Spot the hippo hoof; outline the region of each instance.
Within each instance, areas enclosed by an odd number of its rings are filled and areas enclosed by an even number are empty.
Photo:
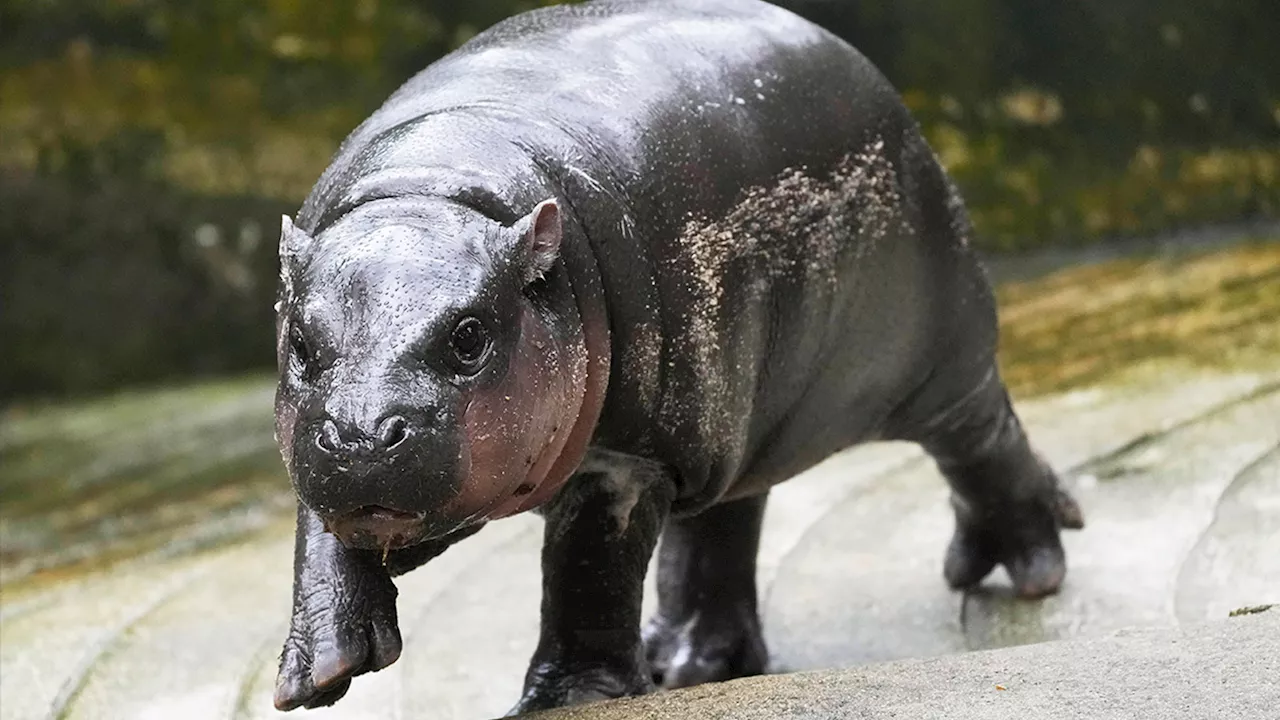
[[[646,654],[655,683],[669,689],[763,674],[767,667],[768,655],[757,613],[753,607],[739,605],[728,610],[715,613],[696,613],[692,619],[682,622],[655,617],[644,630]]]
[[[1012,581],[1015,592],[1019,597],[1033,599],[1056,593],[1066,574],[1065,554],[1059,536],[1059,529],[1079,529],[1083,527],[1083,515],[1078,504],[1066,491],[1056,490],[1050,499],[1036,501],[1014,508],[979,515],[958,501],[952,501],[956,509],[957,526],[947,551],[943,575],[951,587],[959,589],[977,586],[999,563],[1005,567]]]
[[[557,663],[536,663],[530,668],[523,697],[507,714],[508,717],[536,711],[649,693],[654,689],[646,676],[635,668],[622,671],[600,667],[581,670],[568,674],[562,672]]]
[[[314,607],[303,607],[295,612],[281,658],[274,696],[275,708],[285,711],[301,707],[310,709],[332,705],[346,693],[352,677],[384,668],[398,659],[402,648],[395,607],[395,589],[389,577],[384,577],[386,587],[366,588],[355,596],[338,600],[323,592],[311,595]]]

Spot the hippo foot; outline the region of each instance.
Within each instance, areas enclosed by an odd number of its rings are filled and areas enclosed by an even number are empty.
[[[1081,529],[1084,523],[1079,505],[1065,490],[1055,489],[1050,497],[981,513],[957,498],[953,498],[957,522],[945,559],[944,576],[950,586],[957,589],[977,586],[999,563],[1007,569],[1017,596],[1030,599],[1039,598],[1057,592],[1066,574],[1065,554],[1059,536],[1059,529]]]
[[[683,622],[670,620],[659,616],[652,619],[644,631],[646,654],[655,683],[669,689],[763,674],[768,664],[768,654],[757,613],[753,604],[738,603],[714,612],[699,612]]]
[[[525,713],[622,697],[646,694],[655,689],[647,676],[637,668],[619,669],[596,667],[567,672],[562,670],[554,663],[535,663],[528,674],[523,698],[507,713],[508,717]]]
[[[396,590],[387,573],[368,572],[356,582],[318,585],[302,595],[293,615],[290,631],[281,656],[274,697],[275,708],[289,711],[301,706],[310,709],[332,705],[346,693],[354,676],[384,668],[398,659],[402,647],[395,606]]]

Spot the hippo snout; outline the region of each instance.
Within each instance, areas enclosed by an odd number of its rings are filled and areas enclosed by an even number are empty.
[[[402,416],[397,414],[387,417],[377,424],[376,430],[367,436],[350,427],[344,432],[332,418],[322,421],[316,439],[316,444],[320,451],[328,455],[365,453],[372,455],[394,450],[404,442],[408,434],[408,421]]]
[[[331,530],[350,546],[369,547],[401,546],[453,529],[463,520],[450,503],[459,493],[465,469],[459,463],[459,441],[447,416],[434,407],[416,408],[401,403],[378,411],[354,412],[321,411],[296,427],[292,449],[295,486],[300,500],[324,519]],[[366,407],[351,402],[337,409],[351,407],[364,411]]]

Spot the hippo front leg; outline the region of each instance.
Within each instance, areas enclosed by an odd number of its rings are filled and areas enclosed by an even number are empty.
[[[650,692],[653,688],[640,639],[641,603],[645,573],[675,492],[670,473],[655,466],[614,461],[607,463],[586,463],[548,507],[542,558],[543,584],[541,635],[526,676],[523,696],[509,715],[543,709]]]
[[[390,552],[385,561],[381,552],[346,548],[335,536],[326,531],[318,516],[299,503],[296,535],[293,604],[290,628],[280,660],[274,700],[277,709],[314,708],[332,705],[345,694],[354,676],[384,668],[398,659],[402,648],[396,609],[397,591],[390,577],[414,569],[437,556],[460,538],[473,533],[479,525],[449,537]]]
[[[281,656],[274,701],[278,710],[330,706],[346,693],[352,677],[390,665],[400,656],[401,644],[395,605],[397,591],[377,552],[346,548],[326,530],[317,515],[301,504],[298,511],[292,615],[289,633]]]

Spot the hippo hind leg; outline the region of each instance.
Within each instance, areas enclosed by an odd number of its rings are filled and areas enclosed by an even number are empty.
[[[655,682],[670,689],[764,673],[768,659],[757,608],[756,559],[767,494],[717,504],[695,516],[668,521],[662,538],[658,570],[658,611],[644,629],[645,651]]]
[[[957,378],[940,374],[921,394],[932,401],[915,403],[899,437],[919,442],[936,462],[951,488],[957,527],[946,552],[944,578],[954,589],[978,585],[999,563],[1007,569],[1017,595],[1032,599],[1057,592],[1064,578],[1067,564],[1058,531],[1083,528],[1083,515],[1076,501],[1060,487],[1057,475],[1031,447],[993,362],[989,363],[976,383],[957,382]],[[957,397],[950,389],[958,386],[974,388]]]

